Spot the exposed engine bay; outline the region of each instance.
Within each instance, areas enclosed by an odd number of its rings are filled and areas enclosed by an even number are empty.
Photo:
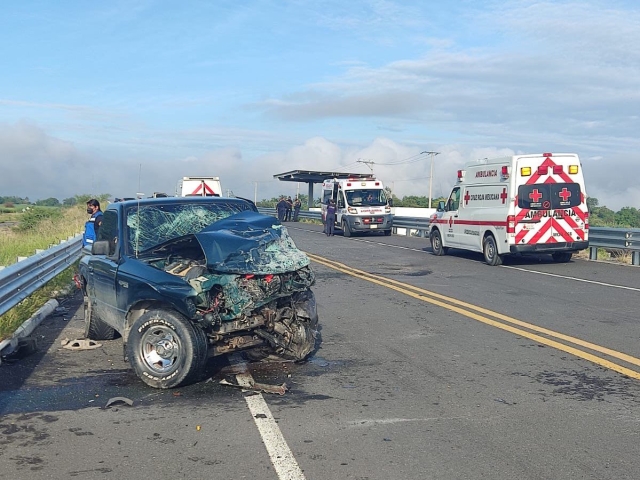
[[[227,353],[233,350],[268,345],[279,355],[294,360],[301,360],[313,350],[315,344],[317,317],[315,299],[310,287],[314,284],[315,278],[307,256],[297,248],[283,226],[275,225],[266,228],[235,231],[225,230],[204,230],[197,234],[184,236],[161,245],[139,259],[169,274],[180,277],[193,288],[195,309],[192,320],[200,325],[213,348],[213,355]]]

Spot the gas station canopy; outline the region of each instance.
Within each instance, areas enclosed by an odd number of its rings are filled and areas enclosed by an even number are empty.
[[[313,185],[316,183],[321,183],[325,180],[331,178],[343,179],[350,178],[366,178],[371,176],[371,174],[361,173],[335,172],[298,170],[291,171],[279,174],[273,175],[273,177],[281,181],[296,182],[303,182],[308,184],[308,204],[309,208],[313,207]]]

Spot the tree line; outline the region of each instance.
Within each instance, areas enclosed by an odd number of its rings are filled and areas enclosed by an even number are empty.
[[[595,226],[602,226],[632,228],[640,228],[640,210],[633,207],[624,207],[616,212],[605,206],[600,206],[597,197],[588,197],[587,204],[590,214],[590,225]],[[97,198],[102,204],[106,204],[110,194],[91,195],[86,193],[63,199],[61,203],[57,198],[52,197],[31,202],[28,197],[8,196],[0,196],[0,205],[10,208],[17,206],[26,206],[30,205],[52,207],[66,207],[85,204],[90,198]],[[392,200],[395,207],[429,208],[429,199],[425,196],[410,195],[399,198],[386,189]],[[265,199],[257,201],[257,206],[274,208],[281,196]],[[308,208],[308,196],[300,193],[299,197],[304,211]],[[439,202],[446,200],[446,197],[432,198],[431,204],[434,209]],[[320,206],[320,197],[314,200],[316,206]]]

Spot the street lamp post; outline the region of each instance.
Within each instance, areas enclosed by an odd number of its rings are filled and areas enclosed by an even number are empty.
[[[433,171],[433,167],[434,157],[439,154],[441,153],[439,152],[432,151],[428,151],[426,152],[422,152],[431,155],[430,173],[429,182],[429,208],[433,207],[432,206],[432,187]]]

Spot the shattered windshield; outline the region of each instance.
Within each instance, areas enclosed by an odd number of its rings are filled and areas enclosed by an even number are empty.
[[[250,203],[238,202],[191,203],[178,203],[133,206],[126,211],[126,227],[127,250],[133,253],[145,251],[172,239],[185,235],[198,233],[206,227],[216,222],[246,210],[252,210]]]
[[[385,206],[387,203],[387,197],[384,190],[378,189],[360,189],[356,190],[346,190],[347,201],[350,206]]]

